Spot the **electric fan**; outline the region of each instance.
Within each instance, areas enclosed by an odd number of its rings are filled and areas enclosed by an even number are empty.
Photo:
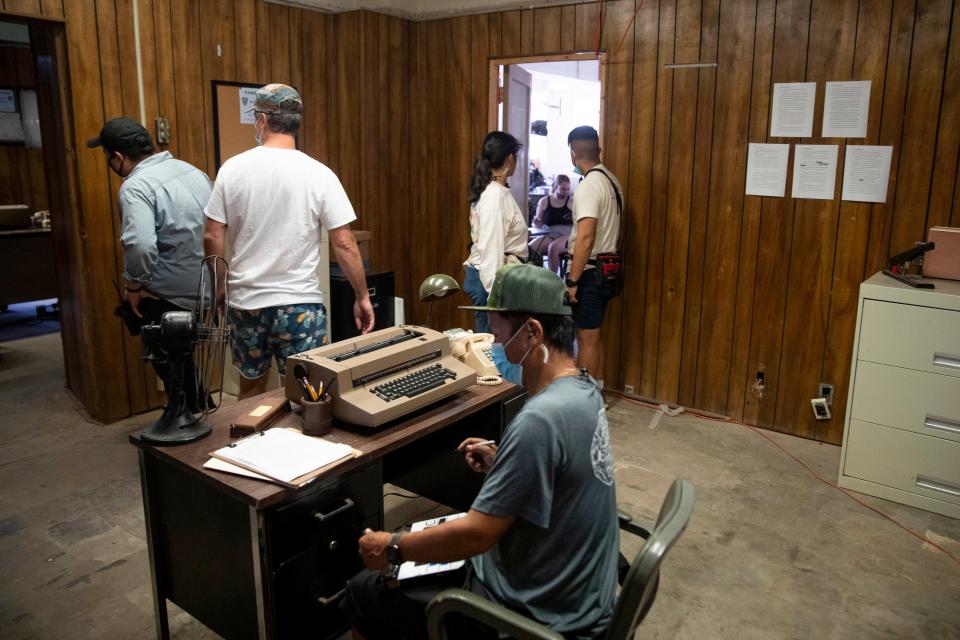
[[[195,311],[173,311],[163,314],[159,323],[142,326],[143,359],[168,362],[170,371],[167,392],[168,401],[160,418],[140,433],[144,441],[159,445],[183,444],[199,440],[210,433],[211,428],[205,418],[219,407],[221,402],[226,348],[229,332],[226,316],[228,298],[227,279],[227,263],[219,256],[207,256],[202,263]],[[188,405],[186,393],[187,385],[192,385],[201,410],[195,414]],[[209,392],[219,371],[218,400],[214,403]]]

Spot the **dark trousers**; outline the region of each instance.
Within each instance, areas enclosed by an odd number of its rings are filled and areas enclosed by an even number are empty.
[[[405,581],[397,588],[387,588],[381,581],[379,572],[365,570],[352,577],[347,585],[347,592],[339,605],[349,621],[367,640],[388,639],[427,640],[426,606],[435,595],[448,588],[463,588],[488,599],[492,599],[470,570],[461,569],[456,571]],[[457,614],[448,614],[445,618],[448,637],[457,640],[494,640],[498,637],[495,630]]]
[[[128,303],[124,302],[115,312],[124,322],[131,335],[140,335],[141,326],[160,323],[163,314],[172,311],[184,311],[186,310],[166,300],[149,298],[143,298],[138,307],[141,317],[134,315]],[[185,369],[183,379],[183,390],[188,409],[195,414],[200,412],[203,408],[199,400],[202,396],[207,399],[208,406],[212,406],[210,396],[201,390],[199,382],[197,378],[195,365],[191,362]],[[168,394],[171,388],[171,369],[169,363],[163,360],[150,360],[157,375],[163,382]]]

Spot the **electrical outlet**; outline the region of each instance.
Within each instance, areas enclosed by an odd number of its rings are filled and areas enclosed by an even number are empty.
[[[818,390],[817,397],[825,399],[828,405],[828,406],[832,406],[834,387],[831,383],[820,382],[818,386]]]
[[[635,392],[634,386],[629,384],[625,384],[624,387],[624,393],[630,394],[634,394]]]
[[[170,127],[168,119],[162,116],[158,116],[156,119],[156,140],[159,145],[170,145]]]
[[[831,414],[829,405],[827,402],[826,398],[815,398],[810,400],[816,420],[827,420],[831,418]]]

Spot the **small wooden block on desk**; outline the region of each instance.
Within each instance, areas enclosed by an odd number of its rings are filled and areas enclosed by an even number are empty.
[[[249,412],[241,416],[230,424],[230,435],[233,437],[249,435],[260,430],[281,414],[290,410],[289,402],[284,394],[279,397],[267,397]]]

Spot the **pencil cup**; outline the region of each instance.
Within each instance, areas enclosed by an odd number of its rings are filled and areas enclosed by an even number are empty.
[[[315,402],[311,401],[301,400],[303,424],[302,431],[304,435],[313,436],[318,436],[326,434],[331,430],[332,422],[332,405],[330,397],[323,400]]]

